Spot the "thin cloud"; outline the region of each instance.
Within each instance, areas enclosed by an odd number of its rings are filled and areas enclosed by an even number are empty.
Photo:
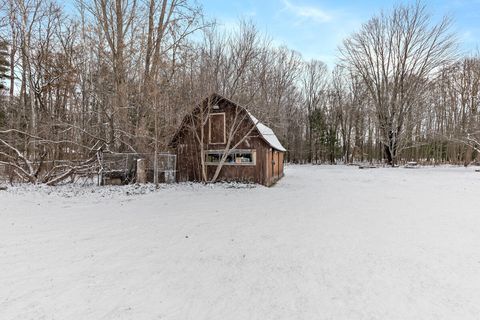
[[[295,5],[291,3],[291,2],[287,0],[283,0],[286,9],[297,16],[302,18],[309,19],[313,20],[317,22],[324,23],[332,20],[332,16],[325,11],[317,7],[312,6],[300,5]]]

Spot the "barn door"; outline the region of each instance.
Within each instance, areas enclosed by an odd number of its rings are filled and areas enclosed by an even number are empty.
[[[273,167],[273,176],[275,180],[277,180],[279,176],[279,152],[275,150],[273,153],[272,161]]]
[[[275,171],[276,165],[276,159],[275,154],[276,156],[276,151],[272,149],[272,155],[271,159],[272,169],[271,168],[272,172],[272,182],[276,179],[276,175]]]
[[[273,182],[273,166],[274,168],[273,161],[273,149],[271,148],[267,149],[266,150],[266,185],[268,186],[272,184]]]

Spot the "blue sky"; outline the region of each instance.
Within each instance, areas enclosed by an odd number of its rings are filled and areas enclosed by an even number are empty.
[[[239,19],[250,19],[257,25],[260,30],[267,33],[277,45],[283,44],[299,52],[307,59],[313,58],[322,60],[330,66],[334,64],[338,46],[344,38],[357,29],[360,25],[382,9],[388,9],[394,6],[398,1],[363,0],[357,1],[338,0],[334,1],[311,0],[198,0],[202,4],[207,17],[216,19],[222,27],[227,29],[235,26]],[[460,49],[466,53],[475,51],[480,45],[480,0],[449,0],[435,1],[424,1],[435,20],[446,14],[454,18],[454,29],[458,34],[460,42]],[[407,3],[413,1],[402,1]]]

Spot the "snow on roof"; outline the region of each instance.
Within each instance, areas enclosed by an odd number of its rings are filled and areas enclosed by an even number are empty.
[[[272,129],[262,123],[247,110],[248,113],[251,119],[254,123],[255,124],[257,129],[265,141],[273,148],[279,151],[281,151],[285,152],[286,150],[282,145],[274,133]]]

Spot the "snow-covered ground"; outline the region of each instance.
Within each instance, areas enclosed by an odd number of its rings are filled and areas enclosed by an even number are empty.
[[[480,175],[471,168],[374,169],[360,170],[356,167],[334,166],[288,166],[285,177],[273,188],[228,185],[205,186],[192,184],[168,186],[156,191],[149,187],[105,188],[91,187],[80,190],[19,187],[0,192],[0,319],[89,319],[209,319],[260,319],[479,319],[480,312]]]

